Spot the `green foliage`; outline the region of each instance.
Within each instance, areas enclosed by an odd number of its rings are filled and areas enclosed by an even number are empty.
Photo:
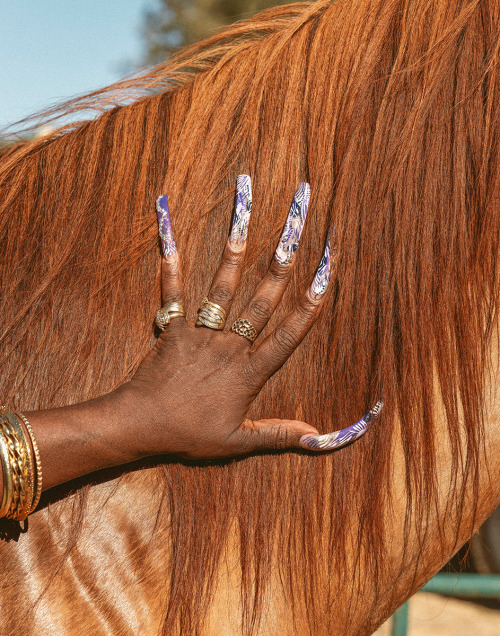
[[[196,42],[214,33],[223,26],[248,17],[264,9],[288,3],[292,0],[159,0],[160,6],[155,10],[146,13],[143,28],[143,32],[146,42],[146,63],[153,63],[161,62],[170,56],[178,47]]]

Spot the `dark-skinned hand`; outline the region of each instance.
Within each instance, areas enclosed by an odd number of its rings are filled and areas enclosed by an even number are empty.
[[[152,454],[169,452],[191,459],[229,457],[260,450],[298,447],[301,436],[308,434],[316,435],[319,431],[304,422],[276,419],[253,421],[246,417],[250,404],[270,376],[280,368],[299,344],[319,314],[324,296],[315,294],[309,289],[295,308],[272,333],[256,346],[246,338],[226,328],[226,332],[202,326],[189,325],[183,317],[173,318],[126,388],[145,415],[141,437],[145,453]],[[249,321],[260,334],[280,300],[291,277],[294,254],[303,224],[299,202],[296,197],[285,230],[288,252],[283,253],[283,238],[267,273],[240,317]],[[246,240],[233,240],[230,236],[207,298],[228,312],[236,294],[246,250]],[[164,306],[174,302],[184,303],[178,252],[172,245],[171,227],[166,205],[166,197],[162,197],[164,212],[159,208],[160,225],[167,223],[166,252],[162,260],[162,293]],[[236,210],[235,224],[241,221]]]

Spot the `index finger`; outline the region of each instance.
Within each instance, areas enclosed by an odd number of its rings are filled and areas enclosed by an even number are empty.
[[[168,200],[167,195],[162,195],[157,198],[156,205],[158,221],[159,234],[161,241],[163,256],[162,261],[161,278],[162,300],[163,306],[173,302],[183,302],[182,280],[179,257],[175,243],[170,215]]]
[[[254,366],[267,378],[280,368],[300,343],[315,321],[321,309],[330,277],[333,263],[333,255],[331,249],[332,233],[329,232],[323,256],[312,283],[298,306],[289,313],[275,331],[266,338],[253,354]]]

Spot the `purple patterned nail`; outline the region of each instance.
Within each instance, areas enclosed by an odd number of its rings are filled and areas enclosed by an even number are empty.
[[[165,257],[171,256],[176,253],[176,247],[173,235],[172,227],[169,210],[168,199],[166,195],[162,195],[157,198],[156,204],[159,229],[159,233],[162,243],[163,253]]]
[[[237,179],[235,212],[234,213],[232,228],[229,240],[233,251],[241,251],[245,244],[247,238],[248,228],[252,206],[252,193],[250,176],[246,175],[239,175]]]
[[[279,263],[283,265],[291,263],[298,245],[305,221],[310,197],[310,185],[307,183],[300,183],[296,193],[281,237],[275,255],[275,260]]]
[[[328,234],[327,242],[325,248],[320,264],[317,270],[313,281],[309,290],[310,296],[314,299],[319,299],[326,291],[330,277],[331,270],[335,257],[335,253],[331,250],[332,234],[331,229]]]
[[[319,451],[330,450],[341,447],[361,437],[370,427],[373,421],[377,419],[383,407],[383,402],[378,401],[373,408],[368,411],[358,422],[342,430],[323,435],[305,435],[301,437],[299,442],[300,446],[306,449]]]

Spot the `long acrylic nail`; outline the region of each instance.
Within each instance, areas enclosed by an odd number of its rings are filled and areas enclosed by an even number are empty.
[[[284,265],[292,262],[295,252],[297,248],[304,225],[307,213],[310,197],[310,185],[307,183],[300,183],[287,218],[287,220],[275,254],[275,260],[280,264]]]
[[[164,256],[167,257],[172,256],[176,254],[176,247],[173,235],[167,195],[162,195],[157,198],[156,205],[159,229],[159,234],[161,239],[163,252]]]
[[[232,227],[229,240],[231,248],[235,251],[241,251],[245,244],[247,238],[248,228],[252,206],[252,193],[250,176],[246,175],[239,175],[237,179],[236,194],[236,201]]]
[[[309,290],[310,296],[314,299],[319,299],[326,291],[329,282],[331,271],[335,257],[335,253],[331,250],[332,236],[335,233],[330,230],[328,234],[327,242],[325,248],[321,261]]]
[[[299,442],[300,446],[306,449],[318,451],[330,450],[341,447],[361,437],[370,427],[373,421],[377,419],[383,407],[383,402],[378,401],[373,408],[368,411],[358,422],[344,429],[327,434],[321,435],[312,435],[308,434],[301,437]]]

